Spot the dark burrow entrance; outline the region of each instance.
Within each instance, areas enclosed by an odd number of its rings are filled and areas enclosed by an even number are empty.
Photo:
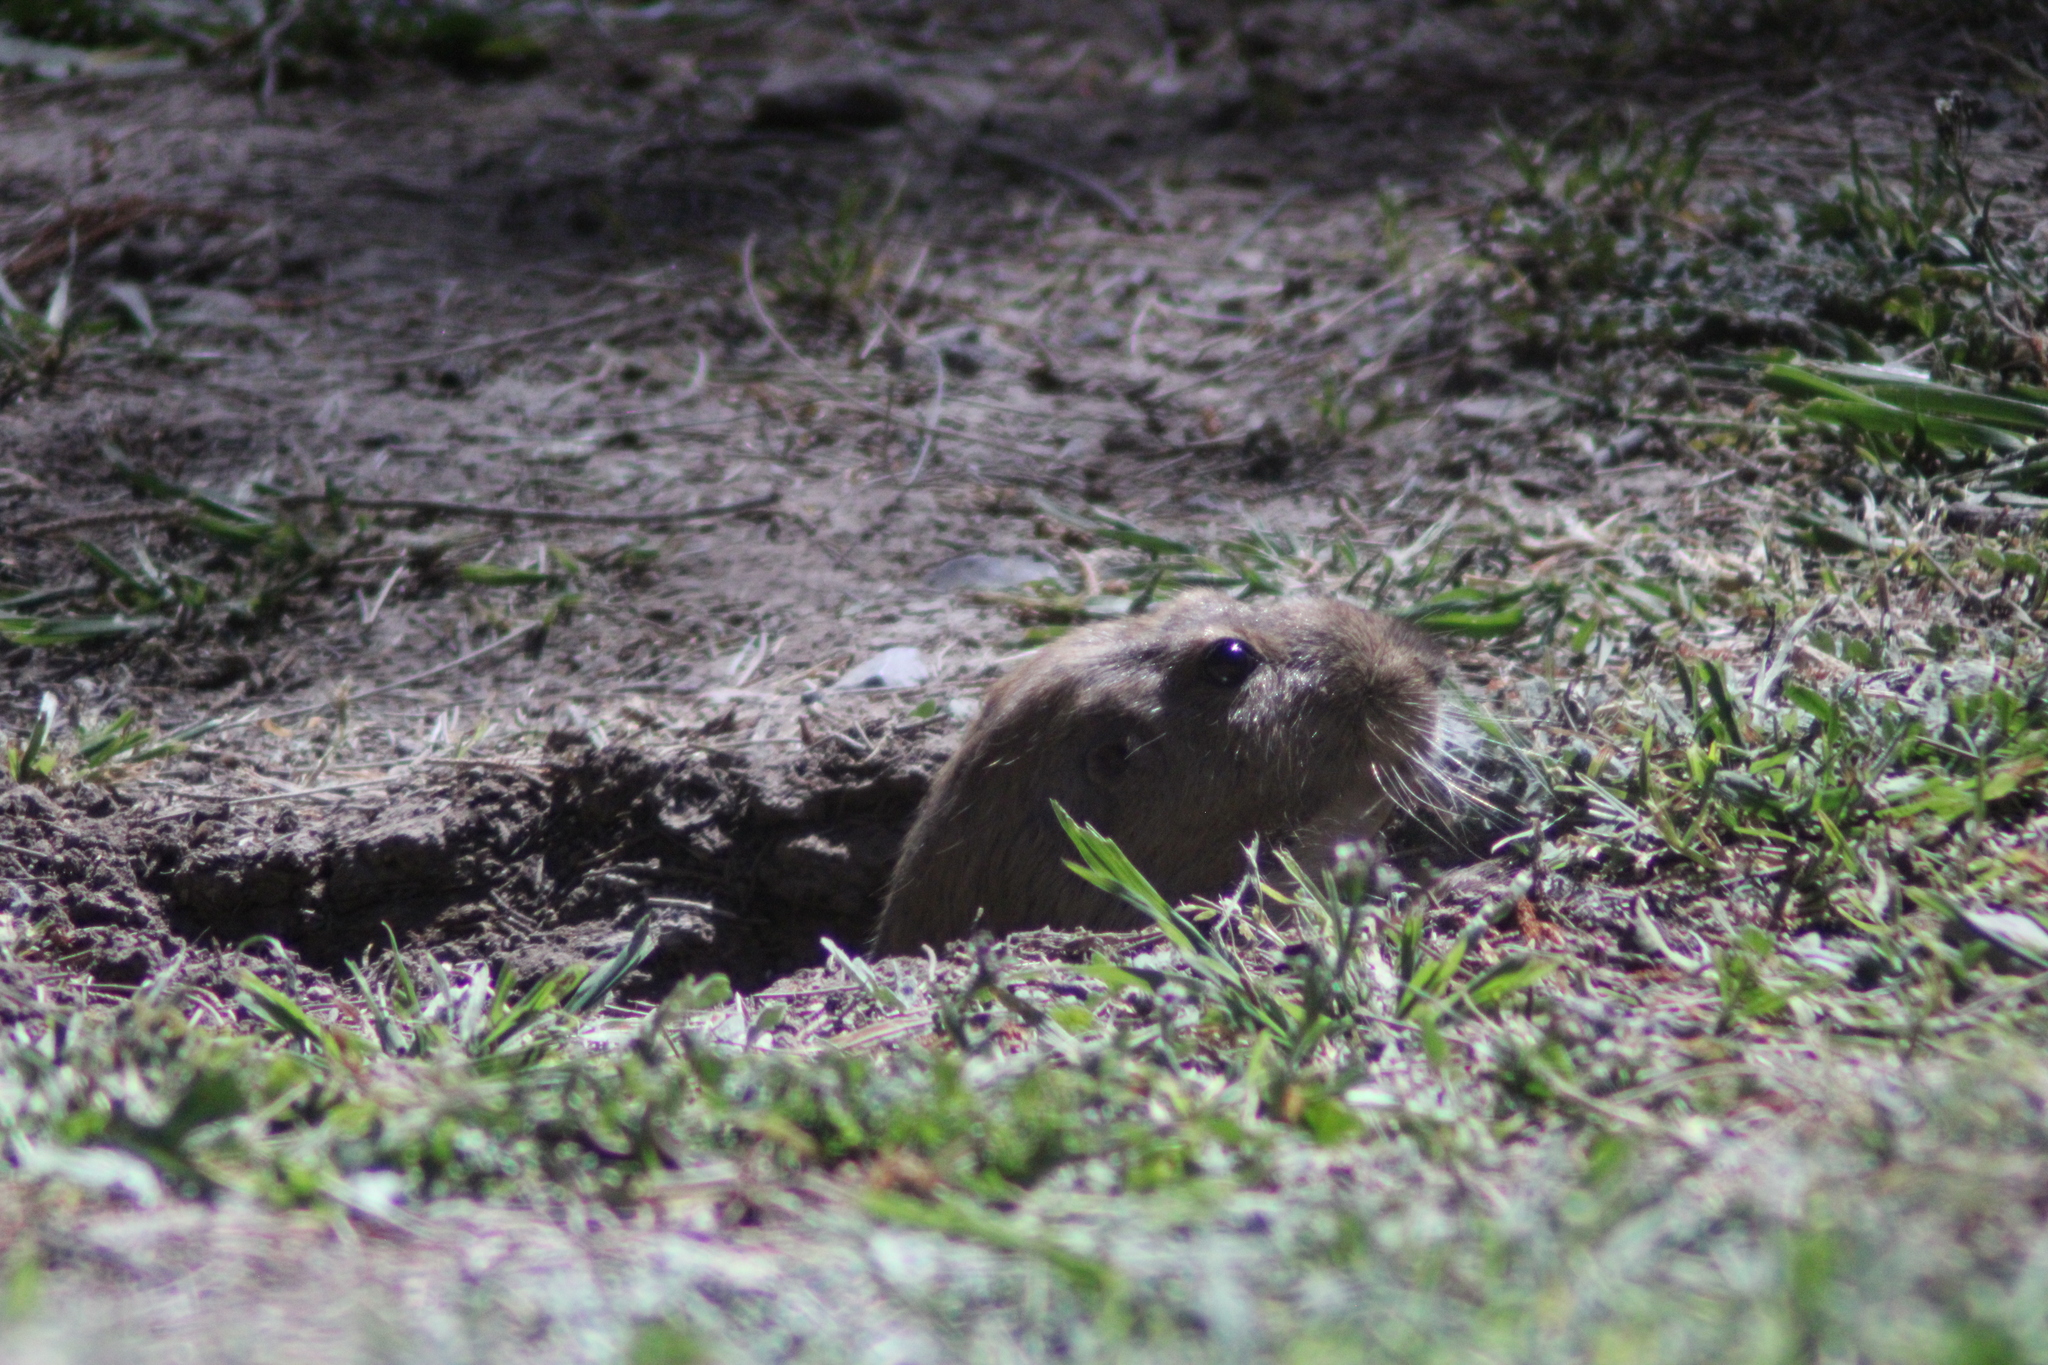
[[[521,980],[617,953],[645,917],[654,949],[626,988],[633,997],[658,996],[684,976],[723,972],[743,991],[823,960],[822,936],[857,952],[869,938],[891,864],[943,752],[927,740],[888,739],[865,752],[826,744],[774,764],[741,752],[710,750],[663,758],[630,748],[562,745],[536,768],[481,763],[421,781],[380,805],[313,814],[249,801],[169,810],[90,787],[45,792],[17,787],[0,796],[0,838],[23,871],[0,886],[26,924],[33,956],[67,964],[106,984],[138,984],[177,963],[177,980],[227,990],[254,960],[336,974],[397,944],[450,960],[509,964]]]

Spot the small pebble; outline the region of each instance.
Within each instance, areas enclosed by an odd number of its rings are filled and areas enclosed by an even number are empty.
[[[899,646],[888,649],[855,665],[832,686],[834,691],[895,689],[917,686],[930,679],[930,670],[916,647]]]

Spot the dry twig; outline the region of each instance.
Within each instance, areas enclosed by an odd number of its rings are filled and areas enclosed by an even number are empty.
[[[732,503],[662,512],[607,513],[468,504],[451,500],[333,496],[319,494],[290,495],[275,500],[286,508],[330,505],[361,511],[409,512],[493,520],[519,520],[544,523],[631,526],[655,526],[762,509],[779,503],[780,491],[771,492]],[[141,507],[76,516],[22,530],[16,533],[29,538],[47,538],[75,531],[117,524],[176,521],[192,513],[192,507]]]
[[[287,0],[282,12],[262,30],[259,41],[259,56],[262,72],[257,98],[259,116],[267,120],[277,90],[284,37],[288,30],[298,22],[304,11],[306,0]]]
[[[49,538],[75,531],[114,525],[178,520],[191,510],[184,507],[134,507],[111,511],[83,514],[23,529],[14,533],[32,539]]]
[[[642,306],[645,300],[634,300],[573,318],[531,328],[499,337],[399,357],[386,363],[393,365],[422,364],[462,355],[488,351],[588,325],[622,315]]]
[[[1144,221],[1139,211],[1108,183],[1095,176],[1004,142],[979,137],[972,144],[990,155],[1035,169],[1071,184],[1096,198],[1112,210],[1127,227],[1133,230],[1143,229]]]
[[[503,519],[563,524],[620,525],[656,525],[707,518],[766,508],[780,502],[780,491],[772,491],[737,502],[663,512],[629,513],[580,512],[552,509],[533,509],[494,505],[481,506],[446,500],[430,499],[345,497],[333,498],[317,494],[293,495],[278,499],[280,506],[300,507],[330,504],[355,510],[412,512],[486,519]]]

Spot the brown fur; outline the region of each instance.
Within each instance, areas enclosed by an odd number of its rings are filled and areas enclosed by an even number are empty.
[[[900,954],[966,937],[978,928],[999,934],[1037,927],[1117,929],[1142,924],[1142,916],[1063,866],[1076,852],[1052,815],[1052,801],[1115,840],[1169,901],[1224,893],[1243,875],[1246,843],[1292,848],[1311,867],[1327,859],[1334,844],[1374,834],[1400,799],[1425,780],[1436,741],[1443,662],[1433,642],[1407,624],[1323,597],[1245,602],[1207,591],[1188,593],[1147,614],[1078,629],[1040,652],[991,689],[977,718],[922,805],[896,867],[874,944],[878,954]],[[1204,672],[1205,652],[1226,637],[1247,642],[1262,661],[1241,684],[1222,686]]]

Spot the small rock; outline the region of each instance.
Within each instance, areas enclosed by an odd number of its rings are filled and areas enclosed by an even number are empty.
[[[908,115],[908,101],[894,77],[880,68],[829,66],[779,67],[764,80],[755,97],[754,122],[758,127],[798,131],[820,131],[835,128],[872,129],[901,123]]]
[[[1416,20],[1387,54],[1408,74],[1473,83],[1495,83],[1511,80],[1528,57],[1506,26],[1484,14],[1470,16],[1429,13]]]
[[[88,61],[88,52],[73,47],[45,44],[15,37],[11,34],[0,33],[0,69],[44,80],[62,80],[83,69]]]
[[[906,80],[909,97],[921,109],[946,122],[971,127],[981,124],[997,102],[997,91],[986,82],[966,77],[927,75]]]
[[[638,905],[629,905],[613,919],[618,931],[603,940],[603,956],[614,956],[628,946],[639,918],[644,912],[654,953],[670,953],[714,943],[716,939],[715,921],[719,916],[718,909],[709,903],[656,897]]]
[[[1478,427],[1535,424],[1552,415],[1560,405],[1548,398],[1472,397],[1450,404],[1446,410],[1451,417],[1463,426]]]
[[[484,373],[480,366],[470,362],[452,361],[431,367],[428,376],[434,389],[443,395],[460,396],[473,390],[482,379]]]
[[[151,1208],[162,1200],[162,1187],[151,1165],[139,1157],[105,1148],[63,1148],[52,1145],[25,1146],[24,1156],[16,1163],[21,1173],[31,1179],[56,1176],[68,1185],[104,1195],[119,1196],[123,1202],[142,1208]]]
[[[205,325],[229,327],[257,325],[258,320],[255,307],[249,298],[232,290],[216,289],[195,289],[187,292],[181,304],[168,320],[178,325]]]
[[[974,378],[987,369],[1000,364],[1003,358],[1002,353],[980,341],[978,333],[971,333],[938,343],[938,353],[947,371],[962,378]]]
[[[942,563],[927,573],[923,580],[926,586],[940,591],[951,592],[973,589],[1006,589],[1055,577],[1057,571],[1043,560],[1031,555],[998,555],[971,553],[957,556]]]
[[[871,689],[876,690],[905,688],[920,685],[930,678],[930,670],[916,647],[900,646],[887,649],[853,667],[834,684],[831,690],[842,691]]]

